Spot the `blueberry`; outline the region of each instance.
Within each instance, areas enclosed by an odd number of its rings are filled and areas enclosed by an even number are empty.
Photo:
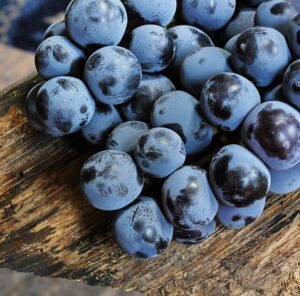
[[[230,53],[223,49],[216,47],[203,47],[198,51],[192,54],[185,59],[182,65],[180,74],[181,78],[181,82],[185,89],[197,98],[199,98],[201,93],[202,88],[208,79],[215,75],[219,74],[223,72],[233,72],[229,63],[230,57]]]
[[[195,27],[187,25],[179,25],[169,29],[169,33],[171,34],[176,50],[175,56],[173,61],[172,66],[175,70],[179,70],[184,60],[187,56],[203,47],[214,46],[213,42],[208,35],[199,29]]]
[[[93,116],[95,111],[95,103],[89,91],[83,82],[76,78],[63,76],[61,77],[53,78],[45,83],[40,89],[37,96],[37,109],[39,117],[45,126],[49,129],[57,133],[60,133],[64,135],[77,132],[78,131],[89,123]]]
[[[178,243],[187,244],[195,244],[200,243],[208,239],[215,231],[217,224],[215,220],[213,220],[213,221],[206,225],[198,228],[196,229],[186,229],[178,227],[174,227],[174,235],[175,239]]]
[[[55,22],[48,27],[44,34],[44,39],[46,39],[53,36],[67,36],[66,28],[65,26],[65,22],[66,21],[63,20]]]
[[[134,204],[119,212],[113,222],[113,233],[116,240],[120,247],[127,253],[132,256],[143,259],[150,259],[155,257],[162,253],[167,248],[171,242],[173,234],[173,226],[167,221],[155,200],[149,197],[140,197]]]
[[[144,1],[136,0],[122,0],[125,6],[129,16],[129,24],[133,23],[135,25],[152,24],[156,24],[161,26],[165,26],[169,24],[172,20],[175,15],[177,6],[177,0],[142,0]]]
[[[224,31],[226,39],[229,39],[234,36],[241,33],[247,29],[253,27],[254,25],[254,18],[256,10],[252,8],[246,7],[241,7],[235,16],[227,25],[224,29]]]
[[[235,35],[228,40],[224,47],[224,49],[231,53],[232,53],[233,48],[236,42],[240,35],[241,34],[236,34],[238,35]]]
[[[160,72],[166,68],[170,65],[174,57],[175,53],[175,49],[172,37],[166,29],[162,27],[155,25],[143,25],[133,30],[129,35],[126,41],[127,46],[129,50],[133,52],[137,57],[141,64],[143,71],[147,73],[155,73]]]
[[[84,52],[80,49],[75,46],[69,39],[63,36],[53,36],[43,41],[38,48],[36,52],[35,59],[36,68],[41,76],[46,79],[50,79],[59,76],[79,76],[82,74],[86,60]]]
[[[289,25],[287,34],[290,47],[294,57],[298,59],[300,58],[300,14],[298,14]]]
[[[151,75],[147,74],[143,74],[141,82],[137,91],[133,97],[128,101],[120,106],[121,111],[127,120],[132,121],[139,121],[150,122],[150,115],[154,102],[159,98],[170,91],[174,91],[175,87],[171,81],[167,77],[160,74]]]
[[[124,48],[115,46],[108,46],[100,49],[93,53],[88,60],[84,72],[85,80],[98,101],[105,104],[114,105],[123,103],[129,100],[135,93],[138,89],[141,79],[142,73],[140,64],[136,57],[131,52]]]
[[[212,159],[209,169],[209,178],[214,192],[219,200],[229,206],[238,207],[246,207],[265,197],[269,190],[271,182],[270,174],[266,166],[253,154],[244,147],[237,145],[230,145],[222,148]]]
[[[286,37],[289,25],[289,24],[297,14],[297,9],[295,3],[294,5],[294,0],[271,0],[261,3],[257,9],[255,16],[255,26],[271,27],[279,31]]]
[[[300,110],[300,59],[292,63],[288,68],[285,73],[283,77],[282,86],[283,92],[288,102]]]
[[[285,39],[282,34],[272,28],[258,27],[253,27],[243,32],[238,38],[232,50],[232,62],[236,71],[253,82],[257,87],[265,87],[269,86],[278,80],[289,63],[291,56],[288,46]]]
[[[262,100],[263,102],[274,101],[280,101],[285,102],[286,100],[285,96],[283,92],[282,84],[280,84],[273,88],[266,90],[266,92],[265,92]]]
[[[141,136],[145,134],[149,129],[148,125],[146,123],[137,121],[129,121],[124,123],[117,126],[110,134],[106,145],[106,149],[117,150],[122,151],[128,153],[133,152],[137,143]]]
[[[281,171],[274,170],[272,169],[270,170],[271,178],[271,183],[270,192],[274,193],[275,194],[287,194],[291,193],[300,189],[300,164],[297,164],[297,165],[287,170]]]
[[[66,20],[66,27],[69,35],[76,43],[89,50],[93,51],[103,46],[114,45],[118,45],[123,37],[127,26],[127,14],[124,6],[120,0],[73,0],[67,8],[65,20]]]
[[[126,153],[118,151],[106,150],[96,154],[87,160],[83,166],[81,172],[81,179],[82,189],[87,201],[94,207],[101,210],[110,211],[121,209],[133,202],[140,194],[143,188],[143,179],[138,170],[132,158]]]
[[[194,0],[182,0],[182,16],[185,21],[190,24],[201,28],[206,31],[215,31],[222,28],[229,22],[235,11],[236,4],[236,0],[214,0],[210,1]]]
[[[225,131],[233,131],[240,127],[245,118],[254,107],[261,103],[259,92],[251,82],[245,78],[237,74],[231,73],[223,73],[215,76],[208,80],[202,89],[201,100],[200,100],[203,113],[213,125],[217,126]]]
[[[98,103],[96,105],[96,110],[92,119],[87,126],[82,128],[82,134],[85,139],[90,143],[96,145],[104,146],[107,140],[109,133],[117,126],[122,123],[122,120],[119,113],[115,107],[111,105],[107,105]]]
[[[231,229],[239,229],[247,226],[257,220],[262,214],[265,206],[266,200],[267,199],[263,198],[251,205],[247,207],[241,208],[231,207],[224,204],[220,202],[219,209],[217,215],[218,221],[224,226]]]
[[[138,165],[142,171],[150,176],[157,178],[164,178],[168,176],[173,173],[176,169],[180,168],[184,164],[186,157],[186,153],[183,141],[178,134],[171,130],[166,128],[155,128],[150,130],[140,138],[136,146],[135,153],[135,158]]]
[[[185,166],[178,170],[167,179],[163,185],[162,190],[162,199],[164,211],[168,219],[174,226],[186,229],[197,229],[210,223],[215,218],[218,208],[218,204],[209,184],[206,171],[203,170],[195,166]]]
[[[153,127],[165,127],[171,129],[181,136],[182,139],[185,144],[186,154],[195,154],[200,152],[207,148],[212,142],[214,132],[212,127],[203,117],[199,111],[200,107],[199,101],[197,101],[194,97],[187,93],[182,91],[174,91],[166,94],[156,101],[153,107],[151,118],[151,123]]]
[[[243,125],[242,134],[242,139],[247,146],[272,169],[279,170],[286,170],[296,165],[300,160],[300,152],[299,148],[300,142],[300,114],[294,109],[285,103],[277,101],[270,101],[257,106],[248,116]]]
[[[63,136],[63,133],[49,129],[45,125],[40,118],[38,113],[36,101],[37,99],[37,95],[40,89],[44,84],[44,82],[41,82],[33,87],[28,94],[26,100],[25,107],[26,111],[27,119],[31,127],[36,130],[46,135],[53,137],[59,137]]]

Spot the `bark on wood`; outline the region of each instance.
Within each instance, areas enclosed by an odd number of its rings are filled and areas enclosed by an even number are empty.
[[[34,77],[0,94],[0,266],[41,276],[65,278],[84,281],[91,285],[111,286],[118,289],[138,291],[148,295],[300,295],[300,222],[299,218],[300,206],[299,193],[283,196],[269,196],[266,212],[259,221],[240,231],[232,231],[219,227],[214,236],[202,244],[193,246],[184,246],[173,242],[170,248],[158,258],[152,261],[142,261],[128,257],[115,244],[110,232],[111,214],[95,210],[84,201],[80,192],[78,181],[79,170],[85,160],[98,149],[86,144],[78,134],[62,139],[50,139],[32,130],[27,123],[23,107],[26,93],[39,79]]]

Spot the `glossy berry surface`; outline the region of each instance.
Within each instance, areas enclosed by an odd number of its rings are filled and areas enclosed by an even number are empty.
[[[296,165],[300,160],[300,152],[299,148],[300,142],[300,114],[293,108],[283,102],[275,101],[270,101],[257,106],[248,116],[243,125],[242,134],[242,139],[249,148],[272,169],[281,170],[286,170]]]
[[[253,27],[243,32],[238,38],[232,50],[232,62],[234,67],[237,72],[252,81],[257,87],[266,87],[277,81],[280,76],[288,65],[291,58],[290,52],[284,36],[273,28],[257,27]]]
[[[300,14],[298,14],[293,20],[290,24],[288,30],[288,34],[287,32],[288,37],[289,45],[294,57],[298,59],[300,58]]]
[[[147,73],[155,73],[160,72],[166,68],[170,65],[174,57],[175,53],[175,49],[172,37],[166,29],[162,27],[155,25],[143,25],[133,30],[128,36],[126,40],[127,48],[136,55],[141,64],[143,71]]]
[[[253,154],[244,147],[237,145],[230,145],[222,148],[212,159],[209,169],[209,178],[214,192],[219,200],[229,206],[236,207],[246,207],[265,197],[269,190],[271,182],[270,174],[266,166]]]
[[[300,110],[300,60],[297,60],[291,64],[287,69],[283,77],[282,86],[283,92],[288,102],[298,109]]]
[[[287,170],[281,171],[274,170],[270,169],[271,178],[272,182],[271,183],[270,192],[276,194],[287,194],[291,193],[300,189],[300,164],[297,164],[297,165]]]
[[[145,134],[149,129],[148,125],[146,123],[137,121],[129,121],[124,123],[117,126],[110,134],[108,138],[106,145],[106,149],[111,150],[115,150],[122,151],[128,153],[133,152],[137,143],[141,136]]]
[[[296,6],[294,2],[299,0],[269,0],[261,3],[257,9],[255,16],[255,25],[257,26],[270,27],[275,29],[282,33],[285,37],[287,35],[289,24],[297,14],[297,10]]]
[[[215,231],[217,226],[216,220],[212,220],[208,225],[202,226],[196,229],[188,229],[180,228],[175,226],[174,229],[174,236],[175,240],[179,243],[186,244],[195,244],[203,242],[209,238]]]
[[[236,5],[236,0],[216,0],[212,1],[186,0],[182,0],[182,5],[181,9],[183,19],[188,23],[199,27],[207,31],[214,31],[220,29],[226,25],[234,14]]]
[[[178,134],[171,130],[166,128],[155,128],[150,130],[140,138],[136,146],[135,153],[135,159],[138,165],[142,171],[150,176],[157,178],[164,178],[168,176],[173,173],[176,169],[180,168],[184,164],[186,157],[186,153],[184,144],[182,140]]]
[[[60,76],[79,76],[82,74],[86,60],[84,52],[73,44],[68,38],[61,36],[53,36],[43,41],[38,48],[36,52],[35,59],[36,68],[41,76],[45,79],[49,79]]]
[[[247,79],[235,73],[223,73],[213,77],[207,81],[202,90],[200,102],[201,104],[202,110],[206,117],[213,125],[218,127],[225,131],[235,131],[242,123],[251,110],[261,102],[259,93],[255,86]]]
[[[230,53],[225,50],[221,48],[215,47],[203,47],[198,51],[188,56],[184,61],[181,68],[181,73],[180,73],[182,85],[183,85],[185,89],[197,98],[199,98],[201,93],[202,88],[208,79],[214,76],[223,72],[232,72],[230,64]]]
[[[98,50],[91,55],[86,64],[84,72],[84,77],[87,84],[98,101],[105,104],[114,105],[120,104],[126,102],[134,95],[138,88],[141,80],[142,74],[141,67],[139,62],[133,53],[124,48],[116,46],[107,46],[109,47],[104,47]]]
[[[127,17],[127,13],[124,6],[120,0],[73,0],[67,8],[65,20],[68,34],[76,43],[89,50],[94,50],[103,46],[118,45],[123,37],[124,36],[128,21]]]
[[[66,28],[65,26],[65,22],[66,21],[63,20],[55,22],[48,27],[44,34],[44,39],[46,39],[53,36],[67,36]]]
[[[195,27],[187,25],[180,25],[171,28],[168,30],[172,37],[176,50],[175,56],[172,65],[173,69],[179,70],[184,60],[187,56],[203,47],[214,46],[213,42],[207,34],[201,30]]]
[[[216,215],[218,208],[218,204],[209,184],[206,171],[203,170],[195,166],[184,166],[171,175],[165,182],[162,188],[162,199],[164,211],[168,219],[174,226],[186,229],[197,229],[210,223]]]
[[[142,0],[144,1],[136,0],[123,0],[123,3],[125,6],[129,16],[129,23],[133,23],[138,25],[149,24],[154,24],[162,26],[168,25],[172,20],[175,15],[177,6],[177,0]]]
[[[94,207],[101,210],[110,211],[121,209],[133,202],[140,194],[143,188],[143,179],[131,157],[127,154],[119,151],[106,150],[96,154],[88,159],[83,166],[81,172],[81,180],[82,190],[88,202]]]
[[[109,133],[117,126],[122,123],[121,117],[118,111],[114,106],[97,103],[95,112],[91,120],[87,126],[83,127],[81,131],[83,136],[89,143],[94,145],[105,146]]]
[[[224,31],[226,38],[229,39],[235,35],[242,33],[245,30],[254,26],[254,18],[256,10],[252,8],[246,7],[242,7],[227,25]]]
[[[120,106],[120,109],[125,118],[130,121],[135,120],[139,121],[150,122],[150,116],[151,112],[154,102],[162,96],[167,93],[175,90],[174,84],[166,76],[159,74],[151,74],[153,75],[143,73],[141,82],[137,91],[131,99],[125,103]]]
[[[26,98],[25,107],[26,111],[27,119],[31,127],[36,130],[46,135],[53,137],[60,137],[64,135],[61,132],[52,130],[46,127],[40,118],[38,113],[36,101],[37,99],[37,95],[40,89],[44,84],[44,82],[41,82],[33,87],[28,94]]]
[[[156,101],[153,107],[151,118],[151,123],[153,127],[165,127],[174,131],[179,135],[180,135],[185,145],[186,154],[195,154],[200,152],[207,148],[211,144],[214,132],[212,127],[203,117],[200,112],[200,106],[199,101],[189,94],[183,91],[174,91],[166,94]]]
[[[267,199],[263,198],[251,205],[247,207],[241,208],[231,207],[224,204],[220,203],[218,211],[217,216],[218,221],[224,226],[231,229],[239,229],[247,226],[257,220],[262,214],[265,206],[266,200]]]
[[[167,221],[155,200],[149,197],[140,197],[134,204],[119,212],[114,220],[112,228],[113,234],[120,247],[127,253],[132,256],[143,259],[150,259],[155,257],[162,253],[167,248],[171,242],[173,234],[173,226]]]
[[[62,76],[60,77],[54,78],[46,82],[40,89],[37,96],[37,110],[40,118],[44,125],[49,129],[62,134],[65,135],[76,132],[89,123],[93,116],[95,111],[95,103],[89,91],[83,82],[77,78]]]

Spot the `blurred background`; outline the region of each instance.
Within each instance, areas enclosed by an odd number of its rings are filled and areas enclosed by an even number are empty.
[[[63,18],[64,12],[70,0],[0,0],[0,90],[35,72],[34,61],[34,53],[38,45],[43,38],[44,31],[53,22]],[[0,296],[52,296],[56,295],[67,296],[79,296],[83,295],[88,296],[117,296],[134,295],[109,289],[104,289],[96,287],[90,287],[83,284],[64,280],[49,279],[39,278],[29,274],[22,274],[4,269],[0,269]]]

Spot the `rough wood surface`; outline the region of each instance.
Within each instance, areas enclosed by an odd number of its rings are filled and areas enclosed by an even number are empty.
[[[78,173],[82,164],[95,150],[84,143],[78,134],[64,139],[49,139],[33,131],[27,124],[23,109],[23,105],[26,93],[37,80],[33,78],[12,89],[0,93],[0,267],[7,267],[14,270],[34,273],[39,276],[58,277],[84,281],[92,285],[110,286],[121,289],[139,291],[146,295],[300,295],[300,193],[283,196],[270,196],[265,213],[258,222],[240,231],[232,231],[219,227],[214,236],[203,244],[187,247],[174,242],[168,250],[157,259],[146,262],[131,258],[121,252],[110,235],[110,214],[92,209],[82,198],[78,184]]]

